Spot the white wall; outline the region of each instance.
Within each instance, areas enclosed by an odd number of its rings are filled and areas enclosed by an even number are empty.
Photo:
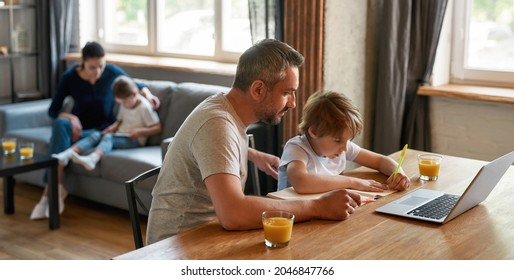
[[[487,102],[456,99],[441,97],[431,97],[431,122],[433,138],[433,151],[439,153],[490,161],[506,153],[514,150],[514,105],[491,102]]]
[[[368,17],[368,12],[372,13],[373,7],[368,8],[368,1],[338,0],[326,0],[325,5],[325,44],[324,67],[324,81],[325,89],[343,93],[350,98],[359,109],[364,119],[364,129],[363,134],[356,138],[355,142],[364,147],[369,147],[371,142],[371,133],[373,126],[373,115],[374,107],[371,97],[375,88],[373,64],[374,54],[374,45],[369,43],[373,41],[374,25],[369,23],[370,18],[372,22],[376,17]]]

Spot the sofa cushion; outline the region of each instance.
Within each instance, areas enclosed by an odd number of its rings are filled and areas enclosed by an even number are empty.
[[[100,177],[113,182],[124,182],[154,167],[161,165],[161,150],[160,146],[146,146],[148,147],[135,148],[127,150],[122,149],[114,150],[102,158],[97,169],[99,169]],[[155,182],[149,182],[143,186],[149,190],[152,189]]]
[[[231,89],[227,87],[194,83],[181,83],[177,85],[176,91],[173,94],[171,100],[171,104],[169,113],[163,127],[162,140],[174,136],[184,121],[193,109],[207,97],[220,93],[226,93]]]
[[[45,99],[43,100],[31,101],[29,106],[23,102],[19,103],[11,104],[7,106],[3,106],[0,109],[0,135],[6,132],[23,128],[30,128],[40,126],[51,126],[51,119],[48,115],[48,110],[50,103],[50,99]]]

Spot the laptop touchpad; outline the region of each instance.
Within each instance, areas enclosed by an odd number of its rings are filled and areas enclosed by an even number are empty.
[[[429,198],[416,196],[412,196],[398,202],[398,204],[400,204],[412,206],[416,206],[422,204],[427,201],[429,200]]]

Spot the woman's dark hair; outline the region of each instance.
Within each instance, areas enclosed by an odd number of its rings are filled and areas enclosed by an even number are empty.
[[[99,43],[92,41],[86,43],[82,50],[82,57],[83,61],[87,60],[89,58],[96,58],[103,57],[105,56],[105,52],[103,48]]]

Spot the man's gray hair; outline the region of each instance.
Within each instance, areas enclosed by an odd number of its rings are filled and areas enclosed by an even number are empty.
[[[278,82],[285,79],[287,67],[295,67],[300,68],[304,62],[304,56],[287,44],[275,39],[265,39],[258,42],[244,52],[239,59],[235,77],[233,87],[246,92],[255,80],[262,80],[270,90]]]

